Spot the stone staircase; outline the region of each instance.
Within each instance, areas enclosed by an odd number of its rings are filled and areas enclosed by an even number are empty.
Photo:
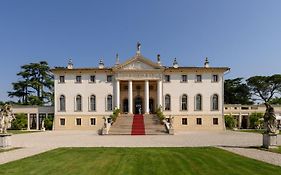
[[[119,116],[116,121],[111,127],[109,131],[109,135],[131,135],[132,131],[132,127],[134,115],[131,115],[123,114]],[[157,116],[148,114],[150,115],[144,115],[145,135],[161,135],[168,134],[166,130],[164,125],[162,125]]]
[[[128,115],[122,114],[124,115],[120,115],[110,128],[109,131],[109,135],[131,135],[131,132],[133,120],[133,115]]]
[[[144,117],[145,131],[146,135],[159,135],[168,134],[168,133],[164,125],[162,125],[159,119],[156,115],[146,114],[148,115],[144,115]]]

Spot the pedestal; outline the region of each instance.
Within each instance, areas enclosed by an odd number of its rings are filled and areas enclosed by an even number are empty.
[[[174,130],[175,129],[171,128],[169,130],[169,135],[174,135]]]
[[[277,134],[263,134],[263,147],[268,148],[266,149],[277,148]]]
[[[11,145],[11,134],[0,134],[0,147],[5,148],[6,147],[10,147]]]

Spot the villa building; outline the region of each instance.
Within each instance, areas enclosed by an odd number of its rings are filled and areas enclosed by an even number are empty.
[[[122,114],[127,114],[127,116],[135,114],[155,114],[156,109],[160,107],[166,117],[172,117],[174,130],[224,130],[224,124],[223,116],[224,112],[224,102],[223,98],[224,94],[224,74],[230,69],[227,67],[210,67],[207,57],[204,66],[200,67],[183,67],[179,66],[175,58],[172,67],[162,66],[159,54],[155,62],[143,56],[140,51],[140,45],[138,45],[137,52],[133,57],[120,64],[118,54],[116,57],[116,64],[112,67],[105,67],[103,60],[100,60],[98,67],[80,68],[75,68],[70,60],[68,67],[57,67],[52,70],[55,78],[55,85],[54,130],[99,130],[104,124],[104,117],[109,117],[116,108],[120,109]]]

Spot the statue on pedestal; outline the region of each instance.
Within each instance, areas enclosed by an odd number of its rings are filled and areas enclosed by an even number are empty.
[[[7,133],[7,129],[11,127],[11,123],[14,118],[15,120],[15,117],[13,113],[12,112],[11,105],[5,104],[5,105],[1,107],[0,116],[0,134],[5,134]]]
[[[276,134],[277,130],[277,124],[276,117],[274,112],[274,108],[268,103],[265,103],[266,109],[266,111],[264,115],[264,122],[266,130],[265,132],[268,134]]]

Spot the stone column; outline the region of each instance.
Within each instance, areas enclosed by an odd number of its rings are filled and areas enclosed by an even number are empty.
[[[242,116],[240,112],[239,114],[239,119],[238,126],[240,130],[242,126]]]
[[[119,110],[120,108],[120,82],[118,79],[116,82],[116,106]]]
[[[30,130],[30,113],[27,113],[27,130]]]
[[[39,113],[36,113],[36,130],[39,130]]]
[[[129,113],[132,114],[133,112],[133,93],[132,80],[129,80],[128,83],[128,103]]]
[[[162,94],[163,96],[162,91],[162,80],[158,80],[157,83],[157,108],[160,106],[162,106],[163,109],[162,100]]]
[[[149,80],[146,80],[145,83],[145,114],[149,114]]]

